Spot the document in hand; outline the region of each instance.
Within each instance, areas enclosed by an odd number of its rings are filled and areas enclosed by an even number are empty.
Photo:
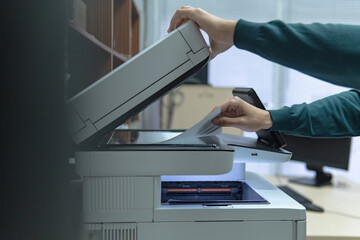
[[[220,134],[222,131],[221,127],[217,126],[212,123],[212,119],[213,119],[219,115],[220,115],[220,108],[217,108],[217,109],[208,115],[192,127],[181,134],[180,134],[175,137],[160,143],[169,144],[194,144],[198,143],[200,137],[202,137],[216,135]]]

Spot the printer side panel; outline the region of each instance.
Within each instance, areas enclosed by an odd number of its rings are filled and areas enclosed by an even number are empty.
[[[154,190],[154,177],[83,177],[83,209],[82,214],[83,222],[90,223],[116,223],[139,222],[153,222]]]
[[[149,176],[172,175],[216,175],[228,173],[233,167],[233,151],[201,151],[197,150],[189,151],[167,151],[163,150],[159,151],[143,151],[139,149],[136,151],[79,151],[75,153],[75,157],[76,161],[75,166],[76,173],[84,177],[103,177],[126,176]]]
[[[304,221],[297,221],[294,223],[296,228],[296,238],[294,239],[299,240],[306,240],[306,220],[302,220]]]
[[[112,223],[84,224],[83,240],[88,240],[90,235],[92,240],[116,240],[120,239],[125,240],[182,240],[186,239],[207,240],[234,240],[238,239],[245,240],[263,239],[270,240],[306,240],[306,235],[304,230],[300,235],[297,230],[297,223],[289,221],[265,221],[243,222],[184,222],[168,223],[164,222],[160,223],[153,222],[145,223]]]
[[[226,222],[170,222],[148,223],[138,223],[137,236],[137,240],[147,240],[151,239],[162,240],[169,240],[167,239],[176,240],[190,239],[203,240],[216,240],[220,239],[225,240],[232,240],[236,239],[247,240],[261,239],[272,240],[306,240],[304,239],[297,239],[296,229],[292,221],[260,221]]]

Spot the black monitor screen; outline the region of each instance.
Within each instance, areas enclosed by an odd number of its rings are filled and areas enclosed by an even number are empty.
[[[326,166],[343,169],[347,170],[349,165],[349,158],[350,152],[351,138],[314,138],[293,136],[284,134],[282,135],[287,143],[285,149],[293,153],[292,160],[302,161],[314,167],[319,167]]]

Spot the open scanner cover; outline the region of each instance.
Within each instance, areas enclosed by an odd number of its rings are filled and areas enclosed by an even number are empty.
[[[285,162],[291,158],[291,154],[281,149],[265,147],[255,139],[246,139],[241,136],[224,135],[200,140],[196,146],[186,145],[143,144],[137,141],[125,142],[117,142],[107,141],[115,136],[137,136],[136,139],[147,136],[153,140],[160,136],[166,136],[163,140],[170,138],[167,134],[173,135],[181,133],[155,131],[149,132],[143,131],[136,133],[132,130],[115,130],[116,135],[112,131],[128,119],[174,88],[208,62],[210,55],[209,49],[196,24],[189,21],[134,57],[71,98],[68,102],[69,118],[69,131],[75,143],[79,145],[75,155],[77,173],[82,176],[146,176],[169,175],[206,175],[223,174],[229,172],[232,168],[234,161],[247,162]]]
[[[208,62],[210,55],[209,49],[200,31],[194,22],[189,21],[180,27],[167,35],[167,36],[141,52],[76,95],[68,101],[69,130],[73,140],[76,144],[87,145],[95,145],[103,136],[123,123],[131,117],[141,111],[159,98],[178,85],[193,73],[197,71]]]

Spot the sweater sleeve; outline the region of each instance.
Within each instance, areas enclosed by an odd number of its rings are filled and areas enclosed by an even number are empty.
[[[304,103],[282,108],[277,110],[269,110],[274,123],[270,130],[279,131],[295,135],[317,137],[335,137],[360,136],[360,93],[356,91],[352,90],[327,97],[309,104]]]
[[[337,24],[287,24],[281,21],[274,21],[266,23],[256,23],[239,20],[235,28],[234,37],[234,43],[237,48],[243,49],[254,53],[262,57],[285,66],[295,69],[306,74],[331,83],[352,88],[360,89],[360,26]]]

